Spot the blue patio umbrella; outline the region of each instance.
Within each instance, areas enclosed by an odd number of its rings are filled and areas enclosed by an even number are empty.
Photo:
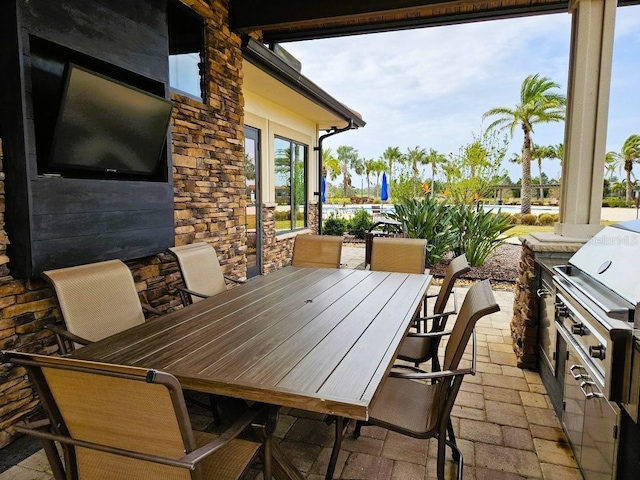
[[[382,184],[380,194],[381,199],[383,202],[389,199],[388,191],[388,184],[387,179],[386,172],[383,172],[382,179]]]
[[[324,176],[323,175],[321,182],[321,202],[326,202],[326,180]]]

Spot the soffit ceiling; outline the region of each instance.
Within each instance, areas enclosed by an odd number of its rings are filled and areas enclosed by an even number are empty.
[[[274,103],[274,104],[287,109],[305,118],[315,122],[320,130],[325,130],[335,126],[339,128],[346,126],[346,120],[295,91],[264,71],[249,62],[245,60],[243,63],[243,89]]]
[[[231,29],[245,33],[261,31],[265,42],[270,43],[321,38],[431,26],[454,24],[548,13],[568,12],[568,0],[408,0],[324,0],[320,1],[298,0],[230,0],[229,17]],[[640,0],[619,0],[618,5],[640,4]]]

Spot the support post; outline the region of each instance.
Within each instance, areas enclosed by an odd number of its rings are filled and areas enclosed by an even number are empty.
[[[600,224],[607,128],[615,16],[618,0],[571,0],[569,7],[572,17],[572,24],[565,135],[565,156],[562,167],[562,189],[560,207],[560,221],[555,224],[555,233],[565,237],[587,238],[592,236],[602,228]]]

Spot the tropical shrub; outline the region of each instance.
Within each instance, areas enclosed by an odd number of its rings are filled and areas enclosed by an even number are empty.
[[[548,226],[553,225],[554,221],[553,215],[544,213],[545,214],[540,214],[538,218],[538,223],[541,225]]]
[[[353,235],[359,239],[365,239],[365,233],[370,229],[373,224],[373,217],[364,209],[358,209],[348,223],[348,230],[349,234]]]
[[[322,232],[325,235],[334,235],[343,236],[344,232],[348,230],[348,221],[332,213],[328,217],[323,223],[323,227]]]
[[[511,219],[502,215],[465,205],[450,207],[450,218],[455,228],[455,241],[453,250],[455,255],[466,254],[469,264],[473,266],[482,266],[491,252],[498,246],[504,243],[503,232],[512,227]]]
[[[421,238],[427,240],[426,265],[432,265],[438,262],[442,256],[454,247],[454,236],[453,227],[449,218],[449,211],[445,202],[439,202],[429,196],[420,200],[412,199],[407,199],[395,205],[395,212],[387,214],[390,218],[401,223],[404,232],[408,234],[409,238]]]
[[[524,214],[521,219],[521,223],[525,225],[535,225],[537,222],[537,216],[533,214]]]

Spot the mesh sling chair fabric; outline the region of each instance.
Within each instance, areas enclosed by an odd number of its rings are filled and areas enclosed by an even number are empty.
[[[74,349],[116,334],[145,322],[145,318],[131,273],[128,267],[120,259],[42,272],[43,276],[53,284],[61,309],[67,332],[52,325],[46,326],[56,334],[61,353],[65,354]],[[210,398],[211,407],[193,399],[188,400],[212,411],[216,423],[221,422],[214,400]]]
[[[178,287],[183,305],[187,305],[217,294],[223,292],[227,289],[227,280],[237,283],[243,283],[237,280],[224,276],[214,247],[205,241],[169,248],[168,250],[176,259],[186,288]]]
[[[298,235],[295,239],[293,251],[292,262],[292,266],[319,268],[339,268],[340,266],[343,241],[343,236],[315,235]]]
[[[73,338],[75,343],[71,348],[97,341],[137,325],[144,323],[145,318],[131,273],[128,267],[118,259],[108,261],[47,271],[42,274],[54,287],[60,306],[66,329],[74,336],[67,336],[67,340]],[[62,352],[67,353],[70,347],[64,338],[65,332],[54,327],[48,327],[55,331]]]
[[[466,296],[450,335],[445,351],[442,371],[426,373],[406,373],[392,372],[386,380],[370,413],[369,423],[415,438],[438,438],[437,475],[440,480],[444,479],[445,453],[445,446],[449,445],[454,452],[454,458],[458,460],[458,478],[462,479],[463,459],[457,447],[450,420],[450,413],[465,374],[475,374],[475,360],[476,352],[474,335],[471,368],[460,369],[459,365],[477,321],[484,316],[499,311],[489,281],[485,280],[471,287]],[[359,436],[359,427],[357,426],[353,436]],[[447,441],[447,431],[450,437]]]
[[[47,452],[53,470],[60,478],[65,468],[67,478],[90,479],[211,479],[222,480],[239,478],[247,470],[262,447],[262,443],[235,438],[255,421],[263,417],[272,424],[265,427],[265,478],[269,478],[271,465],[268,444],[275,417],[266,415],[266,407],[256,404],[218,437],[204,432],[196,432],[192,430],[179,382],[170,374],[147,369],[14,352],[3,352],[3,360],[26,368],[48,416],[48,423],[41,422],[37,425],[19,424],[15,430],[38,437],[49,445]],[[55,448],[50,447],[54,440],[63,444],[64,468]]]
[[[373,237],[370,269],[374,271],[380,271],[425,274],[425,262],[427,241],[423,239],[397,238],[388,237]]]
[[[418,333],[410,332],[402,343],[398,358],[402,360],[413,362],[417,366],[422,363],[432,359],[432,371],[439,371],[439,361],[436,354],[441,336],[434,333],[443,331],[450,316],[457,313],[457,303],[454,290],[455,281],[470,269],[466,256],[462,254],[451,261],[446,270],[442,285],[437,295],[433,310],[433,315],[417,318]],[[430,320],[432,324],[428,334],[422,334],[420,326]],[[452,293],[454,300],[454,306],[453,310],[445,312],[445,308]],[[434,296],[429,294],[427,298],[431,298]]]

